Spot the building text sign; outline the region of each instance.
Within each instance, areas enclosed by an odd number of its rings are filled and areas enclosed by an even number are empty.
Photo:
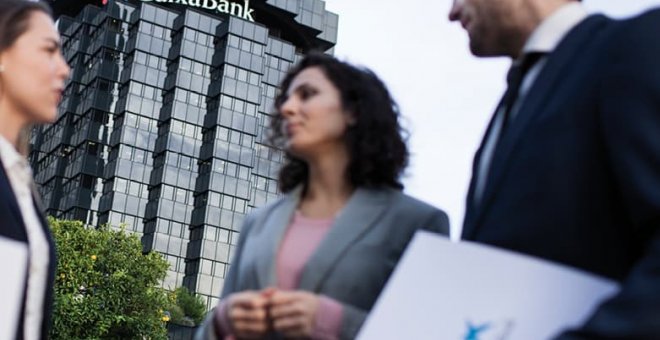
[[[244,0],[243,4],[236,2],[232,2],[225,0],[141,0],[145,2],[172,3],[201,8],[209,10],[216,10],[219,12],[229,14],[235,16],[254,22],[253,14],[254,10],[250,6],[249,0]]]

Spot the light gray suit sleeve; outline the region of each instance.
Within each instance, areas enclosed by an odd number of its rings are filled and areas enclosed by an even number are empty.
[[[234,257],[231,261],[232,264],[225,279],[222,291],[221,298],[225,298],[236,290],[238,266],[243,248],[246,239],[253,220],[252,214],[248,214],[246,217],[241,230],[237,247],[235,252]],[[216,334],[213,320],[215,309],[209,312],[205,320],[196,332],[194,339],[197,340],[214,340],[218,339]]]
[[[342,324],[339,336],[339,339],[344,340],[348,340],[355,339],[366,318],[368,314],[366,311],[357,308],[347,304],[342,304],[343,307]]]
[[[368,316],[368,312],[347,304],[343,304],[343,309],[342,324],[339,336],[340,340],[350,340],[356,338],[360,329]],[[421,229],[445,235],[449,235],[449,220],[447,214],[438,209],[433,209],[426,220],[421,226]]]
[[[434,232],[448,236],[450,232],[449,221],[447,214],[441,210],[435,209],[423,226],[423,230]]]
[[[234,257],[231,261],[231,265],[227,275],[224,282],[222,291],[221,298],[226,298],[230,294],[237,290],[238,275],[239,265],[241,262],[242,253],[244,246],[245,242],[247,238],[254,219],[254,214],[248,214],[246,217],[240,232],[239,240]]]
[[[215,332],[213,324],[213,320],[214,310],[210,311],[206,318],[195,333],[194,340],[217,340],[218,338]]]

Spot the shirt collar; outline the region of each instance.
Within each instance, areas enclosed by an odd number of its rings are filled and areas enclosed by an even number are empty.
[[[19,165],[22,169],[27,164],[26,160],[16,149],[12,144],[1,135],[0,136],[0,158],[6,170],[7,169],[11,169]]]
[[[588,16],[587,10],[578,2],[572,2],[562,6],[552,14],[544,20],[541,23],[533,32],[527,41],[523,49],[523,54],[534,52],[540,52],[549,53],[553,51],[568,32]]]

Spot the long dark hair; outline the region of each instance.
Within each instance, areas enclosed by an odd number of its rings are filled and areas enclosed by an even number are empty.
[[[400,114],[397,105],[384,84],[370,69],[359,68],[325,54],[314,52],[306,56],[295,66],[291,69],[280,85],[280,92],[275,100],[275,112],[270,123],[270,141],[277,147],[284,148],[287,137],[283,131],[284,119],[280,113],[280,108],[286,100],[286,93],[294,78],[302,71],[311,67],[318,67],[340,92],[343,109],[354,117],[356,123],[347,128],[345,140],[350,159],[345,173],[348,181],[353,187],[388,188],[403,189],[400,177],[408,162],[408,150],[403,136],[404,132],[399,123]],[[307,163],[286,151],[286,159],[279,175],[279,189],[286,194],[298,185],[307,183],[309,172]]]
[[[25,0],[0,0],[0,53],[12,46],[15,41],[27,30],[30,14],[35,11],[40,11],[52,16],[52,12],[46,3],[41,2],[37,2]]]
[[[37,2],[25,0],[0,0],[0,53],[10,48],[21,35],[26,32],[28,28],[30,15],[34,12],[40,11],[52,17],[52,12],[49,6],[42,2]],[[19,133],[18,148],[22,154],[27,155],[28,151],[29,137],[31,126],[23,128]]]

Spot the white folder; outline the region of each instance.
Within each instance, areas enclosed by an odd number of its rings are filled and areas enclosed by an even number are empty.
[[[484,245],[467,242],[454,243],[444,237],[426,232],[418,232],[409,246],[360,332],[358,339],[365,340],[404,339],[427,340],[515,340],[548,339],[565,329],[581,325],[599,304],[619,291],[617,283],[565,266]]]
[[[0,272],[2,276],[0,280],[0,339],[14,339],[18,328],[18,322],[20,315],[23,295],[26,282],[28,250],[27,244],[0,236]]]

